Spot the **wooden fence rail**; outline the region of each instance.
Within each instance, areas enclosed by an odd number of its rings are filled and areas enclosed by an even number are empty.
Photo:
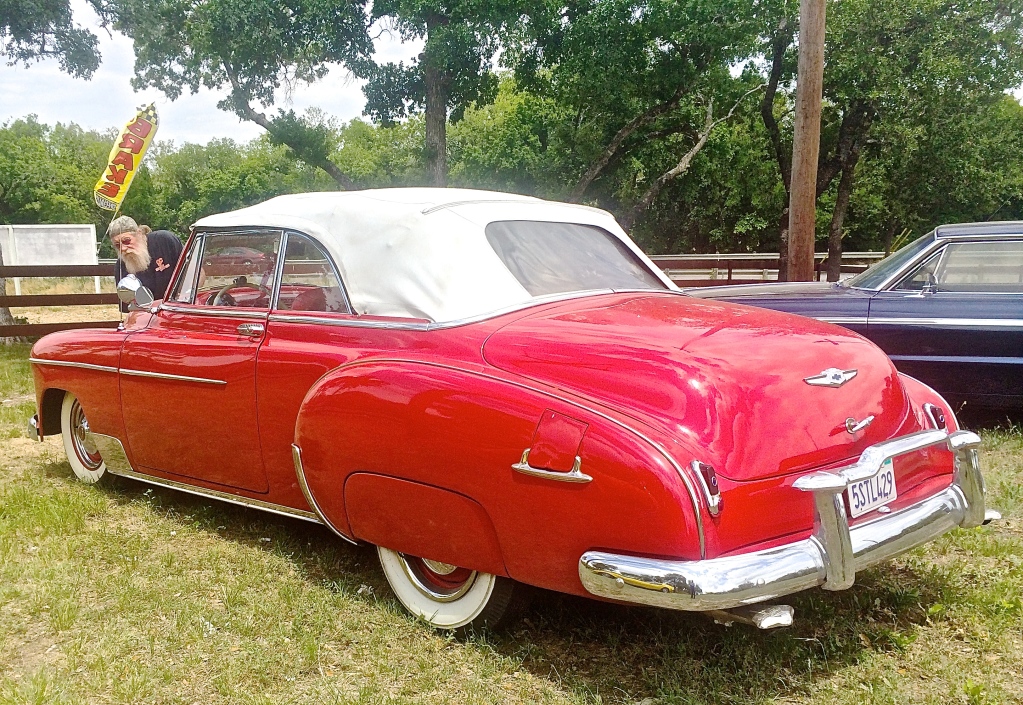
[[[117,293],[45,294],[9,296],[0,290],[0,307],[75,306],[105,304],[118,304]],[[94,265],[0,266],[0,279],[12,278],[69,277],[113,277],[115,270],[113,262]],[[61,330],[85,328],[113,328],[120,324],[118,320],[31,324],[19,324],[0,327],[0,338],[9,337],[37,337]]]
[[[779,258],[776,253],[742,254],[659,255],[650,257],[677,285],[685,287],[710,286],[776,280]],[[77,277],[114,277],[115,265],[109,262],[96,265],[24,266],[0,266],[0,278]],[[9,296],[0,290],[0,307],[74,306],[119,303],[116,294],[45,294]],[[117,327],[119,320],[78,322],[0,326],[0,337],[38,337],[58,330],[94,327]],[[843,254],[842,273],[862,272],[871,263],[884,257],[884,253],[864,252],[853,252]],[[818,253],[815,259],[817,278],[821,279],[826,267],[826,254]]]

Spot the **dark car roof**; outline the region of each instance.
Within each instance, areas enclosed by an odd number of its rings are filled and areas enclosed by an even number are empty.
[[[958,237],[974,237],[1000,235],[1014,235],[1023,234],[1023,221],[1000,221],[998,222],[988,222],[952,224],[938,226],[935,231],[935,237],[939,239]]]

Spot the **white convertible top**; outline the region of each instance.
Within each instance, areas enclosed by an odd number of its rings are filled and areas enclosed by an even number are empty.
[[[547,201],[526,196],[475,190],[432,188],[401,188],[342,192],[310,193],[280,196],[253,206],[204,218],[196,222],[195,229],[216,228],[271,227],[303,232],[321,241],[338,266],[354,310],[359,314],[419,318],[442,323],[474,317],[530,302],[533,298],[509,271],[485,237],[485,226],[494,221],[534,221],[584,224],[600,227],[619,238],[668,288],[676,288],[636,246],[608,212],[588,207]]]

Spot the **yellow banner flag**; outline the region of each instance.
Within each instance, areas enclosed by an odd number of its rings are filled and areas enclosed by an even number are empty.
[[[157,130],[158,118],[155,103],[138,109],[134,118],[128,122],[115,141],[109,155],[107,165],[94,190],[95,203],[100,207],[107,210],[118,211],[136,172]]]

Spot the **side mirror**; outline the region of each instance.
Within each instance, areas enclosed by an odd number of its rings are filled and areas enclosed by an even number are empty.
[[[120,280],[117,285],[117,294],[120,302],[128,304],[128,311],[137,310],[145,308],[152,304],[154,300],[152,292],[147,288],[133,275],[129,274]]]

